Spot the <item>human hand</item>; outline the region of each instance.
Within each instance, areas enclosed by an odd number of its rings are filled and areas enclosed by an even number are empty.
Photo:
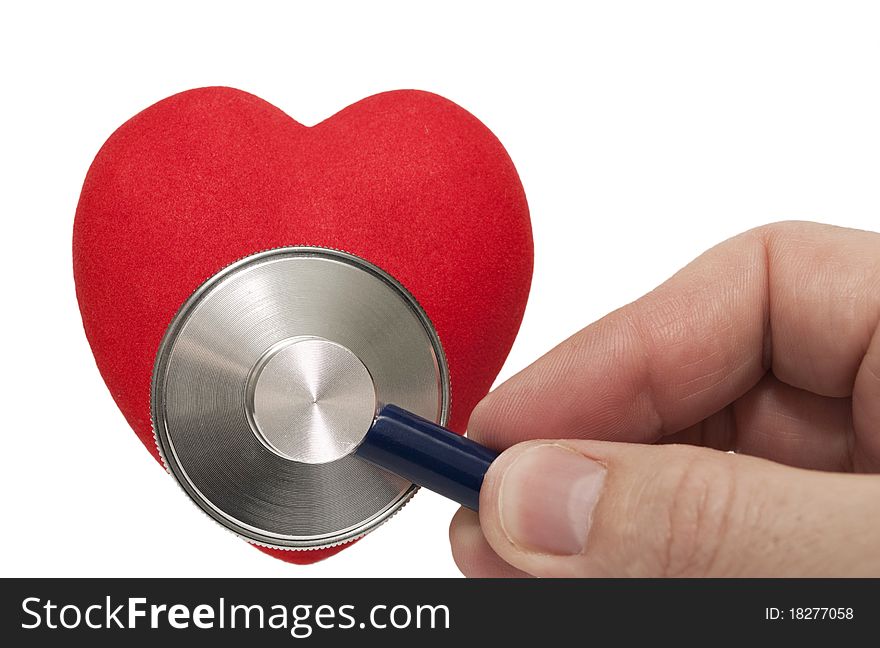
[[[469,436],[504,452],[491,466],[482,488],[479,515],[462,508],[449,528],[453,554],[463,574],[471,576],[880,576],[880,431],[880,234],[809,223],[779,223],[746,232],[708,251],[654,291],[580,331],[484,398],[471,416]]]

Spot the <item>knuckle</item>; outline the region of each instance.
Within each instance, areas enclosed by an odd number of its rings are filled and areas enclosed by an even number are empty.
[[[704,450],[684,449],[681,456],[668,470],[666,495],[669,499],[666,505],[668,518],[660,556],[661,573],[665,576],[701,576],[717,573],[720,567],[719,563],[727,534],[733,525],[737,490],[735,465],[730,456],[723,453],[709,453]]]

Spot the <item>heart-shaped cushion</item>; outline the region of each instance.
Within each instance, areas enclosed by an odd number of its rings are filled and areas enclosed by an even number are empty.
[[[304,127],[274,106],[250,94],[230,88],[214,87],[182,92],[147,108],[120,127],[101,148],[88,172],[77,209],[73,237],[74,278],[84,327],[99,369],[115,401],[144,445],[158,459],[150,418],[150,381],[158,346],[176,311],[200,284],[228,264],[253,253],[282,246],[305,245],[335,248],[358,255],[390,273],[412,293],[434,323],[448,360],[452,389],[449,427],[462,433],[473,406],[487,393],[515,338],[527,300],[533,261],[531,231],[526,199],[513,163],[496,137],[472,115],[443,97],[420,91],[393,91],[366,98],[313,127]],[[310,563],[337,552],[340,547],[310,551],[265,550],[288,562]]]

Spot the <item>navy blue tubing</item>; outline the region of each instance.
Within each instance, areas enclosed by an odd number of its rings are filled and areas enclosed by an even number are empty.
[[[453,500],[475,512],[479,507],[479,494],[486,471],[498,454],[490,449],[394,405],[386,405],[380,410],[376,419],[355,453],[358,457],[394,473],[410,481]]]

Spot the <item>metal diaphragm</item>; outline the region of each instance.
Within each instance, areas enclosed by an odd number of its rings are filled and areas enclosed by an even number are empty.
[[[441,344],[429,319],[412,296],[393,277],[357,256],[326,248],[290,247],[258,253],[228,266],[209,279],[185,302],[171,323],[160,346],[153,372],[151,411],[157,443],[167,468],[195,503],[218,522],[251,542],[284,549],[315,549],[349,541],[371,531],[403,506],[418,488],[414,484],[351,455],[371,425],[378,407],[389,402],[443,425],[446,421],[450,395],[448,371]]]

